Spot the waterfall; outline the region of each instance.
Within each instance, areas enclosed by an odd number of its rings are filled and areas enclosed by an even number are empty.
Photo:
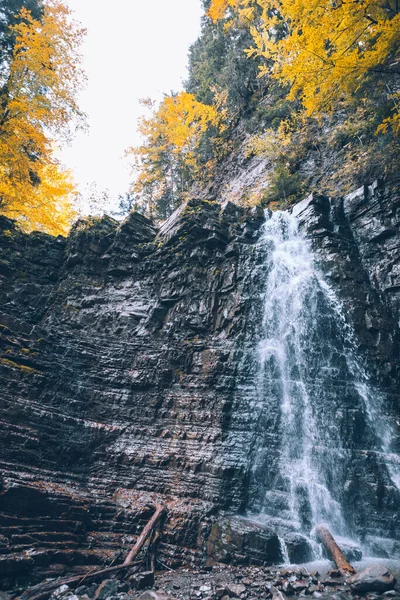
[[[279,211],[268,217],[257,249],[264,257],[263,312],[255,360],[257,364],[255,412],[258,416],[257,442],[253,462],[253,476],[263,491],[258,507],[260,519],[272,521],[287,530],[309,532],[317,523],[326,523],[336,535],[350,536],[348,512],[344,499],[348,484],[348,470],[355,451],[361,451],[368,439],[368,449],[383,456],[387,471],[394,485],[399,487],[400,471],[398,457],[391,452],[392,430],[385,413],[385,397],[372,388],[362,360],[357,354],[355,334],[345,317],[342,305],[317,268],[309,241],[300,234],[296,218],[288,213]],[[279,449],[275,455],[269,450],[262,428],[267,421],[269,429],[275,428]]]

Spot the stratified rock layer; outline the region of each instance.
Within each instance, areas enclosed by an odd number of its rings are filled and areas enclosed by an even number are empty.
[[[252,374],[246,370],[244,349],[256,335],[262,282],[254,249],[264,218],[262,210],[192,200],[173,215],[158,232],[142,215],[133,214],[121,225],[108,218],[78,223],[67,240],[39,234],[23,235],[6,218],[0,220],[0,363],[1,395],[0,568],[4,576],[2,588],[64,571],[79,570],[113,559],[130,546],[137,533],[150,516],[155,502],[165,502],[170,510],[160,548],[160,559],[170,565],[205,559],[206,541],[218,512],[235,514],[257,504],[251,472],[256,431],[248,398]],[[376,380],[391,395],[393,414],[398,414],[399,264],[399,186],[394,181],[390,186],[376,185],[344,199],[310,198],[296,206],[303,229],[311,236],[321,267],[342,298],[359,338],[360,352],[364,353]],[[378,547],[395,532],[398,506],[392,505],[384,479],[363,480],[361,461],[353,470],[362,491],[357,495],[350,481],[348,501],[355,516],[353,526],[360,531],[362,519],[369,518],[364,534]],[[273,449],[280,441],[268,433],[264,441]],[[258,546],[254,560],[262,563]]]
[[[98,564],[126,547],[149,517],[154,500],[167,502],[171,510],[161,549],[164,560],[173,565],[185,560],[201,560],[203,520],[217,508],[239,506],[246,467],[244,457],[223,445],[235,382],[237,342],[244,327],[249,291],[244,290],[246,256],[264,219],[262,210],[191,201],[157,232],[143,216],[133,213],[121,226],[109,218],[78,224],[67,240],[39,234],[21,235],[8,220],[1,220],[1,356],[2,400],[0,425],[2,486],[0,498],[1,570],[10,577],[25,572],[38,578],[61,565]]]

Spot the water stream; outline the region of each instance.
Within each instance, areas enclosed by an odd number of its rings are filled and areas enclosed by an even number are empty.
[[[341,303],[316,267],[309,241],[300,234],[296,218],[286,212],[278,212],[268,218],[258,246],[269,265],[265,273],[262,326],[257,351],[257,407],[261,422],[268,418],[274,423],[279,441],[279,451],[275,457],[261,448],[255,454],[253,472],[265,487],[259,506],[259,519],[278,522],[285,528],[309,534],[316,524],[327,523],[332,532],[339,536],[352,537],[345,499],[349,483],[348,470],[355,453],[368,443],[368,448],[380,455],[394,486],[400,487],[400,466],[397,455],[392,452],[392,432],[385,405],[385,397],[372,387],[362,360],[357,354],[356,336],[347,320]]]

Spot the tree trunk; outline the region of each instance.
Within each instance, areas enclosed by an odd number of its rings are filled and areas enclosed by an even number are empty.
[[[317,536],[328,552],[338,569],[341,574],[346,577],[347,576],[356,574],[356,572],[352,565],[347,561],[343,553],[328,529],[322,526],[318,526],[316,529]]]

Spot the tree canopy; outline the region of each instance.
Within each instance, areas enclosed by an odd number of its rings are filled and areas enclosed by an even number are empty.
[[[83,117],[75,100],[84,77],[80,67],[79,47],[84,33],[71,19],[70,11],[61,0],[49,0],[42,4],[34,6],[33,13],[23,5],[16,16],[15,23],[9,27],[8,39],[11,40],[8,56],[4,57],[0,80],[0,212],[16,219],[26,229],[40,229],[54,233],[65,233],[71,221],[73,185],[69,174],[65,172],[54,157],[54,138],[69,134],[72,122],[77,124]]]
[[[133,187],[133,192],[140,197],[141,203],[149,214],[160,217],[168,216],[181,201],[185,192],[196,176],[200,176],[201,165],[207,169],[207,165],[202,165],[200,159],[200,147],[203,134],[214,128],[218,136],[222,132],[224,112],[218,105],[208,105],[197,101],[193,94],[183,91],[178,94],[165,97],[158,108],[149,100],[141,101],[150,111],[150,116],[141,119],[138,128],[144,139],[143,145],[128,150],[128,154],[133,155],[138,176]]]
[[[218,161],[243,142],[246,157],[256,154],[265,158],[270,173],[266,176],[263,200],[291,202],[302,194],[308,180],[323,193],[331,193],[342,177],[341,191],[381,172],[392,172],[399,152],[400,114],[400,0],[203,0],[204,13],[201,34],[189,51],[189,73],[184,92],[167,97],[149,119],[143,119],[139,128],[145,142],[135,150],[137,178],[132,190],[151,214],[164,218],[183,200],[194,181],[203,185],[212,179]],[[199,122],[185,102],[191,102],[203,115],[201,128],[192,127]],[[327,168],[324,159],[330,155],[338,159],[333,168],[331,159]],[[220,116],[224,117],[217,123],[213,111]],[[314,166],[307,169],[307,161]]]
[[[379,86],[381,94],[388,98],[391,110],[381,124],[381,128],[392,127],[395,133],[400,133],[399,94],[398,87],[400,72],[400,8],[398,0],[212,0],[208,14],[215,22],[230,14],[235,14],[248,21],[254,42],[247,52],[249,57],[262,57],[264,61],[260,68],[260,75],[270,75],[290,85],[289,99],[300,98],[308,115],[318,115],[332,111],[341,103],[354,103],[371,96],[371,86]]]

